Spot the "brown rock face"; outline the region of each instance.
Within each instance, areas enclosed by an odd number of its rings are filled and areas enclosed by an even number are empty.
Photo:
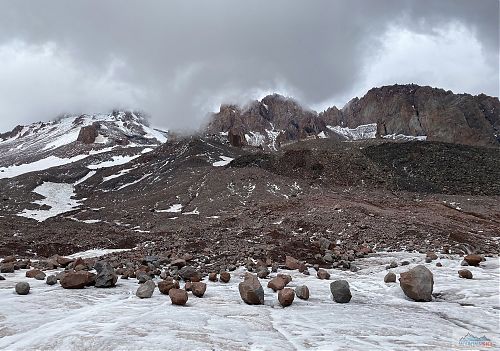
[[[290,306],[294,300],[295,294],[294,290],[290,288],[284,288],[278,292],[278,299],[280,304],[284,307]]]
[[[182,289],[171,289],[169,292],[169,296],[173,305],[185,305],[188,300],[188,295],[186,291]]]
[[[85,126],[81,128],[78,136],[77,141],[81,142],[85,144],[90,144],[94,143],[98,135],[99,125],[95,123],[89,126]]]

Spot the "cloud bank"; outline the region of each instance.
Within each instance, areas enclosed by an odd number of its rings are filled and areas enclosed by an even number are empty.
[[[62,113],[77,113],[107,111],[114,108],[130,108],[143,110],[151,116],[153,125],[161,128],[190,131],[197,129],[209,113],[225,102],[243,103],[272,92],[293,96],[306,105],[318,109],[334,104],[342,106],[351,97],[364,94],[370,87],[398,83],[413,83],[442,87],[457,92],[482,93],[498,96],[499,25],[497,0],[468,1],[462,0],[356,0],[352,1],[328,0],[303,1],[289,0],[238,2],[227,0],[204,1],[200,0],[167,2],[114,0],[108,1],[84,0],[39,2],[19,0],[0,2],[0,130],[10,129],[17,124],[50,119]]]

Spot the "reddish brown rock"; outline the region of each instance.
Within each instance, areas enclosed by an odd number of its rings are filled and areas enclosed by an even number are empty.
[[[158,288],[161,293],[167,295],[168,295],[170,290],[174,288],[179,289],[180,287],[179,282],[174,280],[171,278],[159,282],[158,284]]]
[[[433,283],[433,276],[432,272],[422,265],[419,265],[414,268],[400,274],[400,285],[404,293],[410,298],[416,301],[424,301],[424,302],[432,300]]]
[[[472,272],[470,270],[466,269],[462,269],[458,271],[458,273],[460,278],[468,279],[472,279],[473,277]]]
[[[32,269],[32,270],[27,271],[25,276],[29,278],[34,278],[40,273],[44,273],[40,270],[36,269]]]
[[[216,282],[218,280],[217,277],[217,273],[213,272],[209,274],[208,279],[213,282]]]
[[[278,292],[278,299],[281,306],[286,307],[291,305],[294,300],[295,294],[294,290],[290,288],[284,288]]]
[[[170,289],[169,294],[168,294],[171,300],[172,304],[177,305],[184,305],[187,303],[188,299],[188,295],[186,291],[182,289],[178,289],[174,288],[175,289]]]
[[[64,274],[60,281],[61,286],[66,289],[81,289],[90,284],[92,280],[92,276],[89,272],[83,271],[77,272],[69,272]]]
[[[184,290],[189,291],[191,291],[192,287],[192,282],[188,281],[187,281],[184,286]]]
[[[305,264],[291,256],[286,256],[285,262],[285,266],[289,269],[294,270],[299,270],[299,272],[302,272],[306,270],[307,269]]]
[[[239,290],[240,296],[245,303],[252,305],[257,305],[264,304],[264,292],[261,284],[256,276],[250,273],[246,273],[245,277],[243,282],[239,283]]]
[[[81,127],[77,140],[77,141],[81,142],[85,144],[90,144],[94,143],[98,135],[99,124],[95,123],[89,126],[85,126]]]
[[[478,266],[479,264],[482,260],[482,256],[476,254],[472,254],[464,257],[464,260],[471,266]]]
[[[230,273],[228,272],[222,272],[219,277],[220,281],[224,283],[228,283],[230,281],[231,277]]]
[[[193,295],[200,298],[203,297],[206,291],[207,286],[205,283],[201,282],[193,282],[191,288]]]
[[[287,281],[282,277],[278,277],[280,276],[274,278],[269,281],[267,287],[272,289],[272,290],[276,292],[276,291],[281,290],[287,285]]]

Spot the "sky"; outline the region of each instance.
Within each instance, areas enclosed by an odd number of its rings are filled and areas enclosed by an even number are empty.
[[[137,109],[149,114],[152,126],[179,131],[194,131],[206,122],[209,113],[218,110],[221,103],[245,103],[274,92],[295,98],[304,105],[320,111],[331,105],[341,107],[353,97],[364,95],[370,88],[384,85],[412,83],[449,89],[457,93],[499,95],[499,0],[257,0],[247,1],[225,0],[136,0],[50,0],[46,1],[0,0],[0,131],[9,130],[19,124],[50,120],[64,113],[72,114],[106,112],[115,109]]]

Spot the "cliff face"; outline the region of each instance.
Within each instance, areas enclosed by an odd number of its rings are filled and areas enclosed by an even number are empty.
[[[223,105],[218,113],[214,114],[206,132],[214,134],[223,133],[239,136],[243,145],[261,146],[265,148],[276,149],[281,143],[314,137],[327,137],[343,139],[350,130],[361,125],[376,124],[376,136],[389,138],[402,135],[411,138],[425,138],[430,141],[438,141],[461,144],[487,146],[498,146],[500,139],[500,104],[498,99],[484,95],[454,94],[450,91],[428,87],[422,87],[415,85],[395,85],[371,89],[363,98],[354,98],[341,110],[333,106],[320,113],[302,107],[295,100],[278,95],[267,96],[260,101],[255,101],[244,107],[232,105]],[[339,128],[331,128],[339,125],[344,131],[339,134]]]

